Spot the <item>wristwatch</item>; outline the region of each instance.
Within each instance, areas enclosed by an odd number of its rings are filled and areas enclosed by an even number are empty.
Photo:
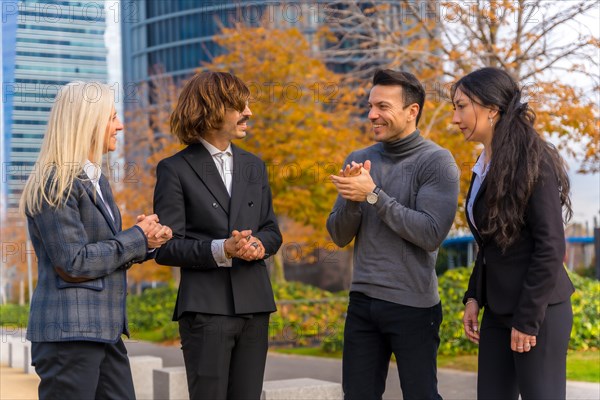
[[[373,191],[367,194],[366,200],[369,204],[373,205],[378,201],[379,193],[381,189],[379,186],[376,186],[373,190]]]

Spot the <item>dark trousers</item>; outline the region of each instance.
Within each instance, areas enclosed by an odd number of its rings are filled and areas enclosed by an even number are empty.
[[[566,398],[566,358],[573,318],[570,300],[559,304],[549,306],[536,340],[537,344],[528,353],[518,353],[511,350],[511,333],[510,318],[495,315],[486,308],[482,318],[479,348],[479,360],[477,388],[478,399],[516,400],[520,393],[523,400],[558,400]]]
[[[85,341],[57,342],[33,342],[31,347],[32,363],[41,380],[38,390],[40,400],[52,399],[67,400],[108,399],[135,399],[135,394],[129,362],[123,341],[120,338],[116,344]]]
[[[345,327],[343,355],[343,381],[344,399],[349,400],[360,400],[381,399],[385,389],[385,385],[391,354],[395,355],[404,399],[441,399],[437,390],[437,352],[439,345],[439,329],[442,319],[441,303],[429,308],[417,308],[393,303],[369,297],[361,293],[351,292]]]
[[[268,344],[268,335],[269,313],[255,314],[251,318],[195,313],[185,313],[178,322],[188,383],[190,400],[247,399],[259,400],[261,395]]]

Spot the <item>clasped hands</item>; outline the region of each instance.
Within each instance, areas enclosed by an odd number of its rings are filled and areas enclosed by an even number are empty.
[[[149,215],[142,214],[137,216],[137,221],[136,225],[141,228],[146,236],[148,243],[148,248],[151,249],[159,248],[165,243],[172,238],[172,230],[167,226],[159,224],[159,217],[155,214]]]
[[[265,255],[265,249],[260,239],[252,235],[252,230],[242,230],[244,231],[233,230],[231,236],[224,241],[224,245],[225,253],[228,258],[232,258],[234,257],[242,259],[246,261],[251,261],[263,259]]]
[[[472,342],[477,344],[479,343],[480,335],[478,322],[479,306],[475,299],[468,299],[465,308],[463,319],[464,330],[467,337]],[[536,336],[526,334],[514,328],[511,329],[511,350],[520,353],[529,352],[532,348],[536,346]]]
[[[376,186],[370,174],[371,162],[368,160],[363,163],[357,163],[353,161],[340,171],[339,175],[331,175],[330,178],[342,198],[353,201],[360,202],[365,201],[368,194],[374,190]]]

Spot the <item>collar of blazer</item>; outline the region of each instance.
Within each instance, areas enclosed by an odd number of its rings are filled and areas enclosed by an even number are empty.
[[[229,216],[230,221],[234,221],[243,201],[248,181],[247,170],[250,161],[247,152],[239,148],[233,144],[231,146],[233,157],[232,196],[230,197],[226,189],[213,158],[209,152],[201,143],[190,145],[183,154],[183,157],[195,173],[214,197],[223,209]]]
[[[100,211],[103,215],[114,234],[118,234],[119,228],[115,220],[117,219],[120,221],[120,214],[116,206],[113,201],[109,200],[109,193],[102,193],[105,197],[105,201],[110,204],[115,219],[114,221],[107,209],[104,203],[97,193],[95,187],[89,177],[83,171],[80,176],[81,180],[80,181],[85,189],[85,190],[92,201]]]

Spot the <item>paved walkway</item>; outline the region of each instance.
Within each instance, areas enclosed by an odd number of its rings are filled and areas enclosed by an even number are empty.
[[[283,355],[269,352],[265,374],[265,380],[273,380],[306,377],[337,382],[341,382],[341,360],[312,357]],[[0,400],[37,399],[37,387],[39,380],[36,375],[26,375],[20,370],[11,369],[4,365],[0,369]],[[440,369],[438,374],[440,394],[447,400],[466,400],[475,399],[475,390],[476,374],[446,369]],[[165,346],[142,342],[128,342],[127,346],[130,356],[143,355],[152,355],[162,357],[164,366],[183,366],[183,360],[179,346]],[[574,400],[600,400],[600,384],[569,381],[567,385],[567,399]],[[391,364],[388,376],[386,392],[383,399],[402,399],[398,380],[396,367]]]

